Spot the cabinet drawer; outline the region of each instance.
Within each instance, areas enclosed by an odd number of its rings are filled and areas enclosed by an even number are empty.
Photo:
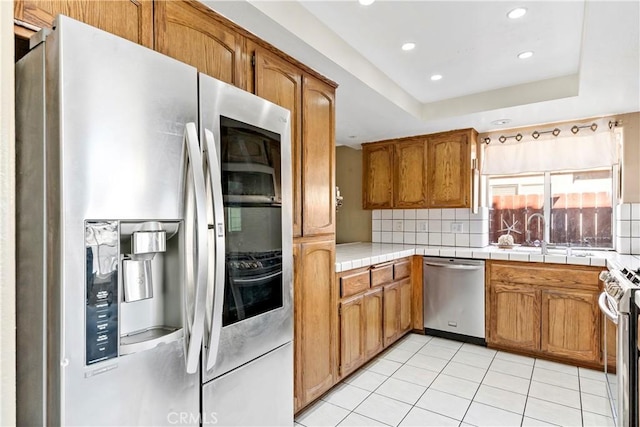
[[[489,281],[493,282],[497,282],[543,286],[548,287],[556,287],[558,286],[598,291],[600,286],[598,277],[601,268],[574,266],[544,265],[525,263],[512,262],[508,263],[497,263],[491,262]]]
[[[370,280],[369,271],[367,268],[366,270],[362,270],[351,273],[340,278],[341,292],[341,297],[347,297],[364,291],[370,288]]]
[[[410,277],[411,273],[411,260],[403,260],[394,264],[394,280],[399,280],[408,277]]]
[[[377,286],[392,282],[393,280],[393,266],[392,262],[387,264],[382,264],[375,266],[371,267],[371,286]]]

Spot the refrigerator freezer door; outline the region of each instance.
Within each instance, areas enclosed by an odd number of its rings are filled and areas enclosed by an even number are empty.
[[[207,421],[212,424],[227,426],[282,426],[293,425],[293,398],[292,394],[293,384],[293,344],[290,342],[265,355],[204,385],[203,390],[203,425]]]

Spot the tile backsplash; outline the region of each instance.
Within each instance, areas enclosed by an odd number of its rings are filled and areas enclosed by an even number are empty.
[[[372,242],[379,243],[413,244],[460,247],[483,247],[489,245],[489,208],[480,208],[476,214],[466,209],[416,209],[372,210]]]
[[[373,210],[372,215],[372,243],[382,243],[411,244],[441,246],[464,247],[483,247],[489,245],[489,208],[479,208],[478,213],[474,214],[468,209],[417,209]],[[615,243],[617,252],[622,254],[640,255],[640,203],[624,203],[616,206]]]
[[[618,253],[625,254],[640,254],[640,203],[624,203],[616,206],[616,249]]]

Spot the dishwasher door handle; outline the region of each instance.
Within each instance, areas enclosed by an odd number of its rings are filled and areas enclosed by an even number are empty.
[[[476,266],[474,265],[454,264],[438,263],[424,261],[424,265],[436,267],[440,267],[455,270],[462,270],[471,271],[480,270],[484,270],[484,265],[480,265]]]

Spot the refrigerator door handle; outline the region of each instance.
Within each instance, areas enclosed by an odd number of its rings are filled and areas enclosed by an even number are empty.
[[[225,226],[224,219],[221,170],[213,133],[205,128],[204,149],[204,155],[209,171],[209,184],[212,195],[212,224],[209,224],[210,241],[214,246],[214,269],[213,274],[209,274],[208,285],[208,302],[207,313],[210,318],[208,322],[209,332],[208,353],[206,357],[206,370],[211,370],[216,364],[221,333],[225,278]]]
[[[206,206],[206,190],[197,130],[195,123],[186,123],[185,127],[184,146],[187,156],[187,166],[185,170],[185,254],[185,289],[184,306],[186,332],[185,337],[185,348],[186,372],[192,374],[198,371],[204,332],[204,328],[208,266],[208,246]],[[191,172],[192,186],[189,185],[189,172]]]

